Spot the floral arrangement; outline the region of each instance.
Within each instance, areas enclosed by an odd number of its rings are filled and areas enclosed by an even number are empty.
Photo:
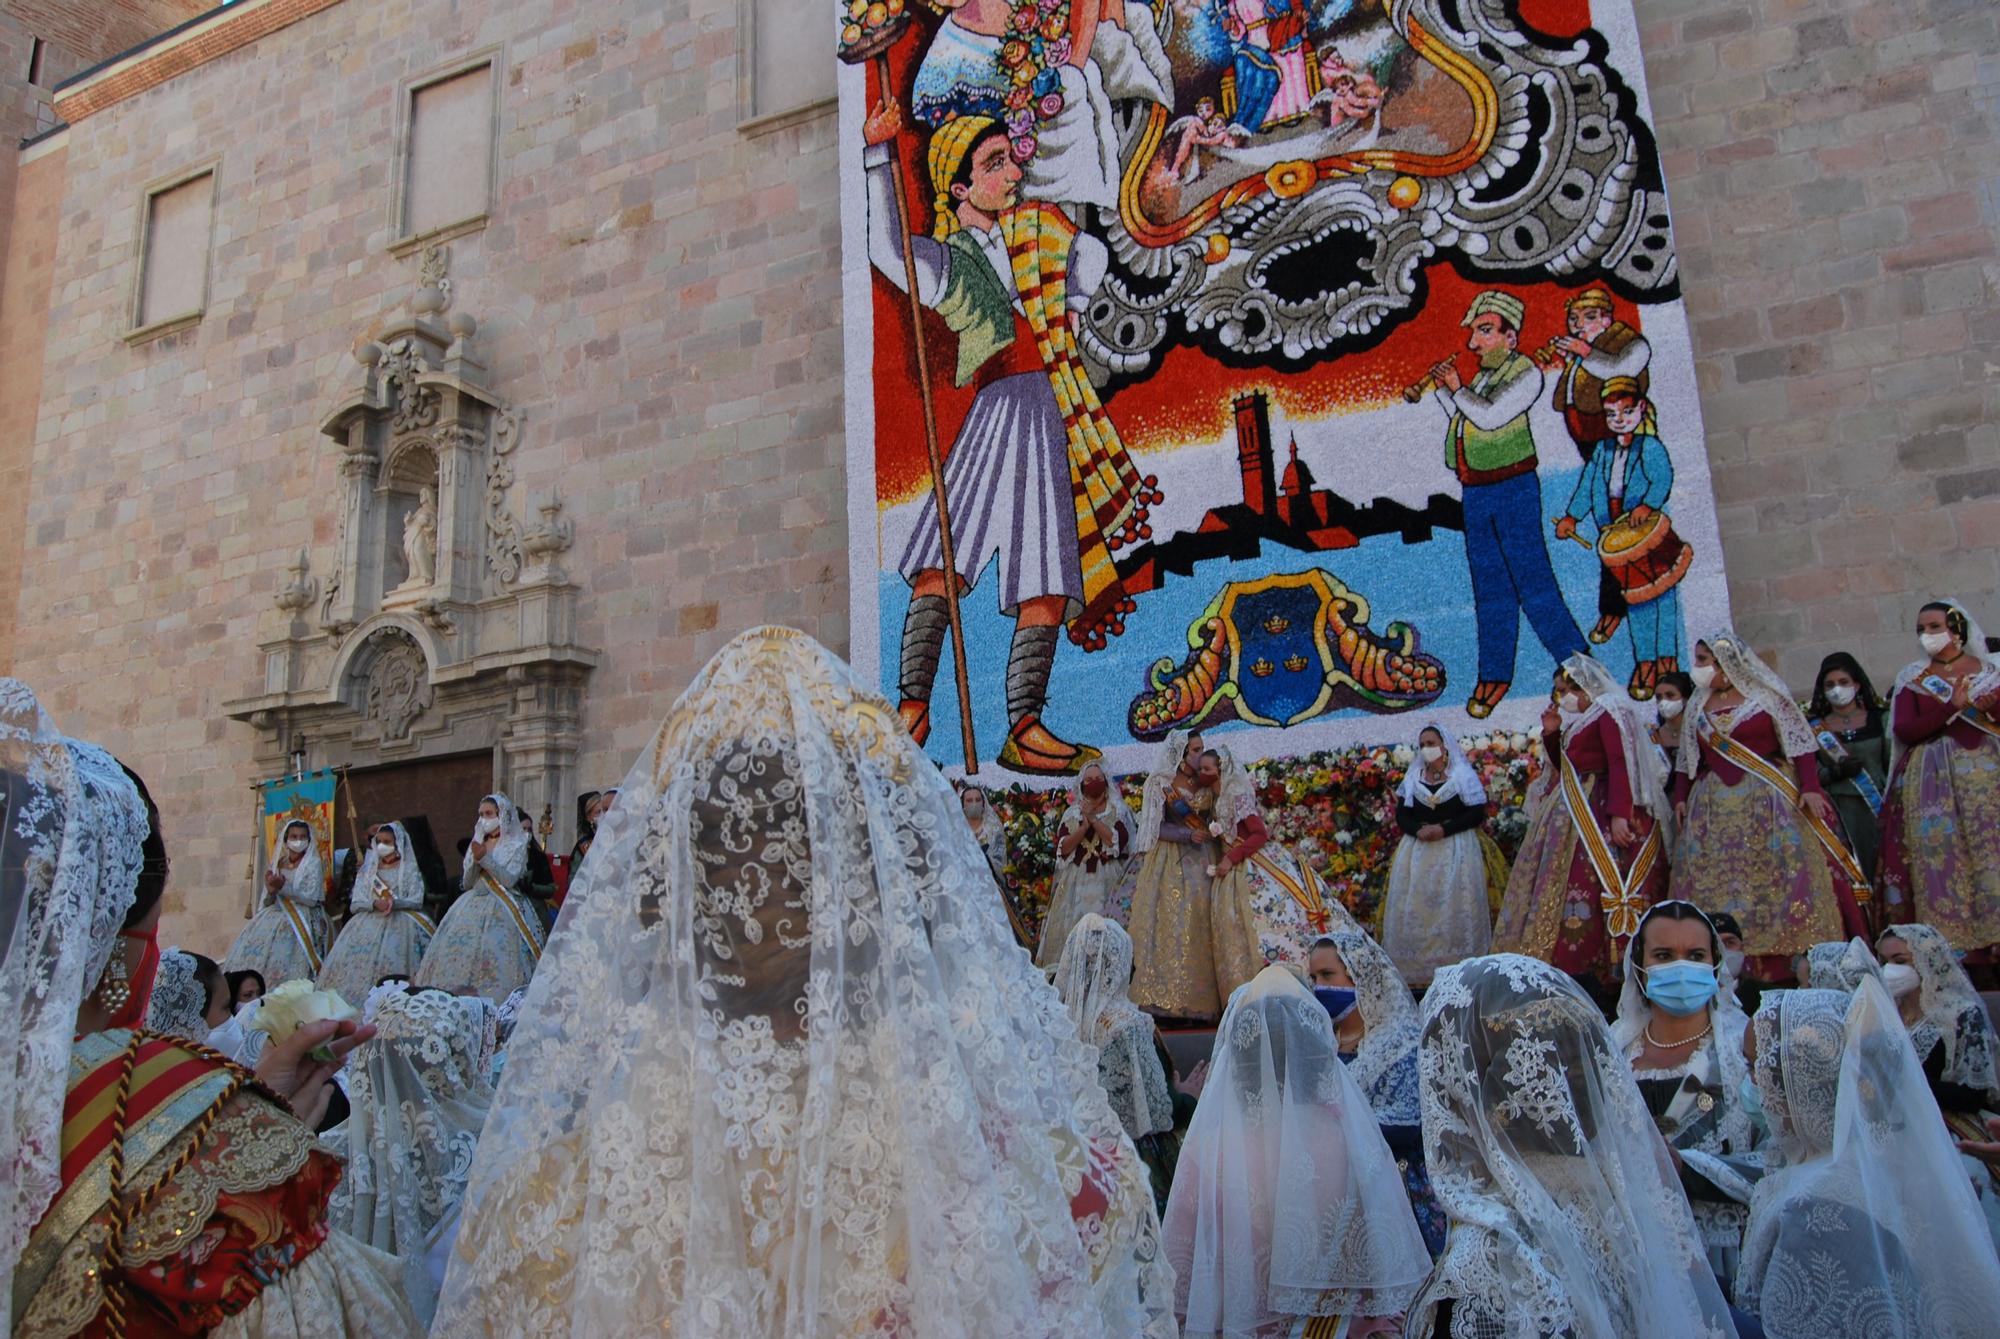
[[[1412,748],[1402,745],[1351,748],[1262,761],[1249,766],[1264,816],[1274,836],[1317,870],[1328,887],[1364,925],[1379,925],[1380,906],[1399,834],[1394,822],[1395,792],[1413,758]],[[1055,866],[1054,847],[1057,826],[1071,796],[1067,789],[1037,790],[1016,786],[988,793],[991,808],[1006,824],[1009,856],[1006,874],[1009,894],[1024,921],[1037,933],[1046,910]],[[1510,863],[1528,826],[1523,810],[1529,786],[1541,772],[1540,745],[1527,734],[1496,732],[1461,740],[1468,760],[1480,776],[1488,797],[1488,832]],[[1141,808],[1144,776],[1134,774],[1114,783],[1135,815]]]
[[[1071,57],[1070,0],[1014,0],[1010,23],[1010,36],[1001,45],[997,60],[1009,89],[1003,98],[1003,116],[1015,161],[1025,164],[1035,156],[1039,123],[1059,115],[1065,105],[1059,70]]]

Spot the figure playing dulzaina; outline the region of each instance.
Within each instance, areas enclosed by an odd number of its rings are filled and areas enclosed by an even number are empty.
[[[1086,651],[1101,648],[1134,606],[1112,561],[1112,550],[1148,534],[1148,507],[1160,500],[1154,477],[1141,477],[1087,377],[1070,324],[1101,284],[1108,265],[1107,249],[1052,204],[1018,200],[1023,171],[1000,120],[965,115],[938,126],[929,137],[925,167],[936,213],[932,236],[911,236],[919,301],[939,314],[957,336],[956,384],[980,387],[942,471],[961,595],[997,554],[1000,610],[1016,621],[1005,680],[1010,729],[997,760],[1017,772],[1074,775],[1101,751],[1056,737],[1041,721],[1061,627]],[[920,744],[929,735],[931,694],[949,621],[941,531],[934,497],[927,499],[898,567],[913,589],[900,644],[900,717]],[[891,142],[903,122],[899,105],[888,97],[869,114],[864,127],[870,263],[900,291],[906,282]]]

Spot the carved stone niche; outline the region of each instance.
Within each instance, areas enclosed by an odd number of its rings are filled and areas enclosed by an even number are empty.
[[[422,279],[409,313],[355,348],[357,374],[320,425],[338,455],[337,542],[323,577],[314,577],[308,551],[287,562],[276,587],[268,634],[261,642],[261,683],[225,709],[258,731],[257,756],[267,775],[283,773],[294,736],[306,736],[312,766],[359,767],[494,749],[494,781],[532,815],[551,803],[560,815],[573,808],[575,740],[583,686],[598,654],[575,643],[578,590],[557,560],[574,533],[553,495],[539,502],[532,527],[517,521],[510,496],[523,416],[489,385],[471,315],[445,312],[450,288],[442,248],[424,256]]]

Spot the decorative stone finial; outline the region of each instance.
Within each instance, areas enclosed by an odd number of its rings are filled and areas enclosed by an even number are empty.
[[[287,567],[288,579],[280,585],[274,596],[274,603],[281,611],[296,617],[312,604],[317,595],[318,581],[309,575],[309,557],[306,549],[301,549],[296,561]]]
[[[433,243],[425,247],[421,254],[419,278],[420,284],[413,298],[412,308],[419,315],[434,315],[446,311],[450,304],[451,282],[448,277],[449,253],[447,245]]]

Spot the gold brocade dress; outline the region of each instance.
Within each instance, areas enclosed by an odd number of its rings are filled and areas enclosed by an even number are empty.
[[[1157,840],[1138,864],[1132,892],[1129,928],[1134,945],[1134,974],[1130,998],[1141,1007],[1164,1017],[1217,1018],[1229,991],[1254,977],[1265,964],[1244,879],[1216,880],[1208,872],[1224,852],[1221,844],[1207,833],[1217,797],[1206,789],[1189,794],[1177,790],[1168,797]]]

